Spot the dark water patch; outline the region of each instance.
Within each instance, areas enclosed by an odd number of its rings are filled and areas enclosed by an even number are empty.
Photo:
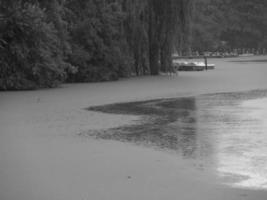
[[[100,106],[96,106],[88,108],[86,110],[115,114],[138,115],[162,115],[169,114],[171,110],[175,109],[182,110],[190,110],[194,109],[194,102],[193,104],[194,98],[188,97],[187,98],[171,99],[162,99],[143,101],[135,102],[119,103]]]
[[[162,99],[138,102],[122,103],[100,106],[91,107],[86,110],[115,114],[135,115],[140,116],[140,120],[136,124],[123,126],[104,130],[90,130],[82,135],[107,140],[114,140],[154,148],[158,150],[170,151],[174,152],[177,157],[187,160],[193,163],[191,167],[208,171],[215,171],[222,180],[222,182],[226,182],[231,185],[245,187],[262,188],[267,189],[267,155],[263,152],[267,152],[267,90],[254,90],[247,92],[223,93],[202,95],[194,97],[182,98]]]
[[[184,150],[184,154],[188,155],[192,145],[192,137],[195,137],[195,132],[193,125],[196,121],[196,117],[194,115],[196,109],[195,98],[189,97],[190,98],[170,99],[164,99],[149,101],[126,103],[92,107],[87,110],[109,113],[123,114],[134,115],[141,115],[140,123],[133,125],[126,126],[95,132],[90,130],[88,134],[99,139],[103,139],[116,140],[126,142],[130,142],[141,145],[150,146],[163,149],[175,150],[184,146],[188,146]],[[178,120],[182,123],[191,124],[190,126],[185,126],[179,130],[177,125]]]
[[[237,124],[234,113],[232,115],[220,114],[221,110],[219,110],[214,114],[209,114],[214,112],[214,107],[227,107],[237,105],[241,101],[265,97],[267,96],[267,90],[255,90],[253,91],[245,92],[225,93],[211,94],[194,97],[163,99],[136,102],[122,103],[91,107],[86,110],[115,114],[136,115],[140,116],[139,123],[105,130],[97,130],[99,131],[89,130],[86,134],[94,137],[98,139],[117,140],[117,141],[128,142],[151,147],[169,150],[174,150],[187,157],[191,157],[195,156],[196,150],[199,151],[199,148],[206,148],[206,152],[210,141],[206,141],[205,135],[210,132],[213,127],[210,124],[206,126],[205,124],[210,123],[216,124],[218,121],[230,124],[232,123]],[[202,144],[197,144],[197,137],[203,137],[201,143]],[[235,111],[240,113],[242,111]]]

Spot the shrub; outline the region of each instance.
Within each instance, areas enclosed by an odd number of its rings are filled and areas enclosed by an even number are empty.
[[[27,3],[21,3],[21,1],[13,2],[3,1],[0,5],[2,16],[0,16],[0,70],[0,90],[8,90],[31,89],[46,87],[52,87],[56,86],[66,78],[64,70],[68,65],[61,60],[60,53],[56,31],[53,24],[47,22],[44,11],[38,5],[34,5]]]

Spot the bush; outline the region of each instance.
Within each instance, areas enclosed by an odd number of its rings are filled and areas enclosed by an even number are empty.
[[[63,81],[66,77],[64,70],[68,65],[62,61],[56,31],[53,24],[47,22],[44,11],[37,5],[33,5],[28,3],[3,1],[0,5],[2,16],[0,16],[0,70],[0,90],[8,90],[31,89],[46,87],[52,87],[56,86]]]

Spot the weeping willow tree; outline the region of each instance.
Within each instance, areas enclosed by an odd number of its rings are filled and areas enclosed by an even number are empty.
[[[155,75],[159,74],[160,69],[163,71],[167,71],[172,63],[172,54],[177,43],[176,48],[181,51],[183,51],[187,54],[191,54],[191,26],[193,6],[193,0],[149,0],[149,55],[151,75]]]
[[[122,5],[122,9],[125,14],[124,27],[124,31],[126,39],[128,43],[129,49],[129,53],[132,57],[134,62],[133,63],[133,67],[132,71],[137,75],[145,74],[149,72],[148,65],[148,31],[147,33],[148,27],[148,17],[147,13],[148,9],[148,2],[143,0],[124,0]]]
[[[179,16],[178,14],[179,22],[179,31],[177,32],[178,36],[177,38],[176,36],[176,49],[179,54],[179,55],[184,56],[182,55],[189,56],[192,54],[191,45],[192,47],[192,26],[194,7],[194,0],[179,0]]]
[[[191,51],[191,16],[193,5],[193,0],[123,0],[122,7],[126,15],[124,23],[124,29],[129,46],[130,54],[132,55],[134,63],[134,71],[136,75],[149,73],[152,75],[158,75],[160,71],[167,71],[172,63],[172,53],[177,48],[180,52],[180,50],[189,55]]]

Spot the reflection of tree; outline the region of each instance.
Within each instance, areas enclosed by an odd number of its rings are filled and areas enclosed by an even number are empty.
[[[230,172],[236,174],[240,174],[240,169],[232,167],[232,163],[241,158],[244,150],[249,151],[250,147],[256,144],[260,141],[259,136],[263,138],[262,131],[266,130],[258,129],[257,137],[255,137],[255,127],[259,127],[261,120],[255,120],[255,116],[249,117],[250,107],[249,109],[244,106],[240,106],[240,102],[257,98],[267,97],[267,90],[255,90],[248,92],[243,92],[227,93],[208,95],[202,95],[195,98],[186,98],[148,101],[140,102],[117,104],[89,108],[89,110],[121,114],[138,115],[142,116],[139,124],[119,127],[98,132],[91,131],[88,134],[100,139],[106,139],[122,141],[169,151],[176,152],[178,157],[189,159],[197,169],[215,169],[224,174]],[[247,158],[251,159],[253,154],[249,154]],[[234,170],[238,169],[238,173]],[[247,166],[247,163],[242,164]],[[261,147],[260,144],[257,148]]]
[[[197,148],[196,123],[196,102],[195,98],[182,98],[180,99],[174,99],[153,101],[149,101],[133,103],[127,103],[110,105],[90,108],[90,110],[121,114],[138,115],[142,115],[142,123],[134,125],[119,127],[95,134],[96,137],[103,139],[109,139],[135,143],[147,146],[153,146],[153,147],[181,152],[184,157],[192,157]]]

